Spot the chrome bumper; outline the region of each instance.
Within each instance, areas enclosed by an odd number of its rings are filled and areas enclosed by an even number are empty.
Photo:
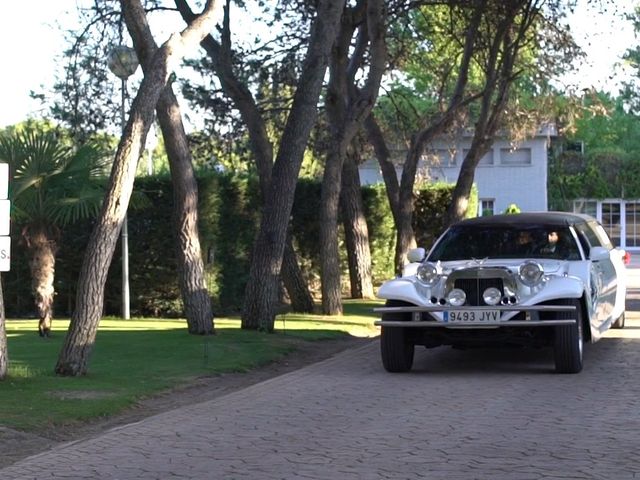
[[[421,320],[421,312],[441,312],[454,310],[459,311],[497,311],[522,312],[533,311],[537,312],[546,311],[558,312],[563,311],[575,311],[577,307],[570,305],[508,306],[495,306],[462,307],[442,306],[425,307],[417,306],[385,307],[373,308],[375,313],[413,313],[412,320],[400,321],[392,321],[376,320],[373,325],[380,326],[420,328],[488,328],[513,327],[543,327],[563,325],[572,325],[576,323],[576,319],[521,320],[509,320],[493,322],[480,321],[456,322],[447,322],[439,320]]]

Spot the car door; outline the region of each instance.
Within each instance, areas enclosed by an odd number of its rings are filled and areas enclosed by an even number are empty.
[[[614,291],[611,294],[611,300],[612,308],[610,314],[610,318],[612,322],[618,319],[625,311],[626,293],[626,268],[624,260],[624,250],[619,248],[614,247],[608,236],[605,229],[598,223],[594,221],[591,226],[603,245],[609,250],[609,260],[606,264],[610,269],[611,274],[613,278],[612,287]]]
[[[602,300],[602,293],[603,275],[601,267],[596,263],[589,259],[590,252],[592,247],[598,244],[598,240],[594,233],[587,228],[586,224],[578,224],[574,226],[575,232],[584,253],[584,260],[588,267],[588,276],[583,279],[588,282],[587,289],[587,307],[592,333],[597,336],[606,313],[604,311],[604,306]]]
[[[618,310],[615,303],[618,302],[618,279],[619,273],[614,263],[616,259],[612,257],[617,253],[602,226],[594,220],[585,224],[585,233],[592,248],[597,246],[606,248],[610,253],[606,258],[591,262],[593,270],[598,283],[597,328],[601,331],[608,326],[608,322],[613,321],[614,310]]]

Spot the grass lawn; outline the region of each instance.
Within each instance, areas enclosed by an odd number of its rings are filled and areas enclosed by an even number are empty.
[[[277,316],[275,335],[241,330],[239,319],[215,318],[217,335],[206,337],[188,335],[185,320],[143,319],[122,320],[105,318],[101,321],[87,376],[72,378],[56,376],[53,371],[68,325],[68,320],[54,320],[53,338],[42,340],[37,334],[37,320],[7,320],[7,339],[9,359],[9,375],[0,384],[0,426],[30,431],[46,426],[71,424],[117,413],[144,397],[187,382],[196,377],[226,372],[246,371],[280,358],[298,347],[301,341],[319,341],[346,335],[364,337],[377,335],[372,308],[381,303],[368,301],[345,301],[343,317],[290,314]]]

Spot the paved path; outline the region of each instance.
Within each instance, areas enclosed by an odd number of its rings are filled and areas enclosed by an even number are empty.
[[[415,368],[410,374],[388,374],[381,369],[377,341],[328,360],[210,401],[171,411],[108,432],[92,439],[63,445],[0,470],[0,479],[422,479],[527,479],[640,479],[640,367],[640,312],[630,312],[625,330],[611,330],[605,339],[586,348],[584,371],[578,375],[554,375],[553,360],[549,351],[418,349]],[[640,293],[634,279],[631,291]]]

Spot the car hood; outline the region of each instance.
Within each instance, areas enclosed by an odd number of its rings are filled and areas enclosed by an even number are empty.
[[[533,261],[541,265],[545,273],[552,274],[557,273],[565,269],[567,261],[551,259],[530,259],[523,258],[519,259],[480,259],[462,260],[439,262],[444,271],[449,271],[470,268],[493,267],[505,267],[515,271],[526,261]]]

